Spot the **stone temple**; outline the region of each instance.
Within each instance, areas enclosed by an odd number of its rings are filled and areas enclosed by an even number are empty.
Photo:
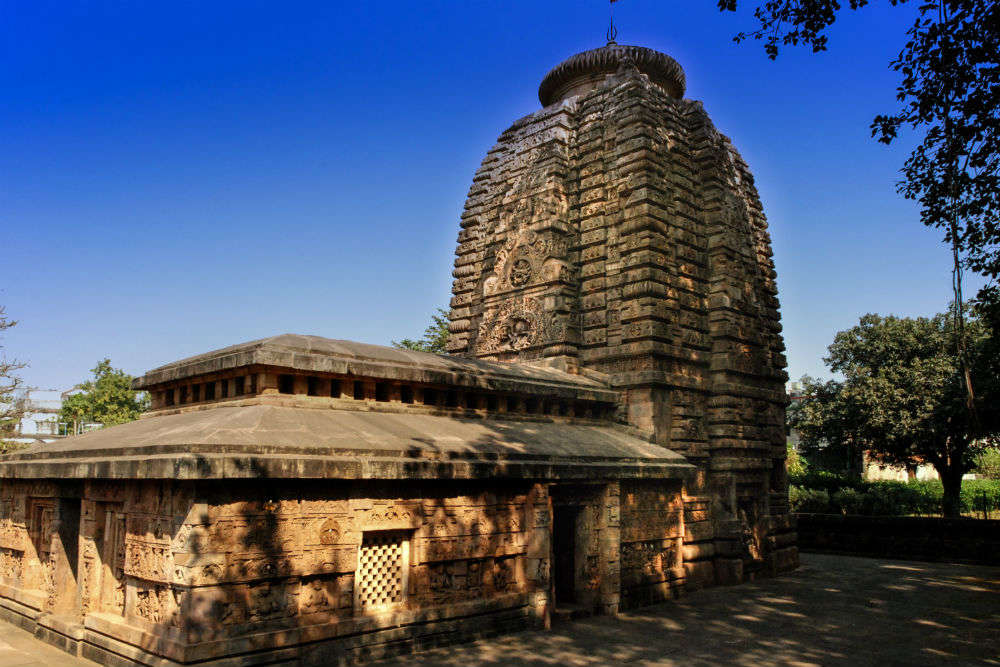
[[[699,587],[737,582],[794,568],[798,561],[784,469],[784,362],[773,266],[764,216],[747,166],[697,102],[685,100],[685,76],[674,59],[650,49],[612,44],[568,58],[544,77],[538,93],[543,108],[506,129],[475,174],[459,232],[447,356],[307,336],[283,335],[229,347],[153,369],[135,382],[153,397],[152,409],[142,420],[9,454],[0,460],[0,616],[73,653],[110,665],[297,666],[339,664],[526,627],[543,627],[569,613],[607,613],[660,601]]]

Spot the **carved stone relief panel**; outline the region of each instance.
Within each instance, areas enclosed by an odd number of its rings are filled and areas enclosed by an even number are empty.
[[[353,612],[354,590],[354,573],[338,575],[305,578],[301,581],[300,592],[298,597],[299,605],[298,613],[303,623],[320,623],[329,622],[339,617],[350,616]]]
[[[23,556],[23,551],[9,549],[0,547],[0,580],[4,580],[9,585],[17,585],[21,579]]]
[[[434,563],[421,566],[415,569],[413,575],[413,586],[414,596],[421,604],[436,604],[485,598],[500,594],[516,592],[524,590],[525,575],[523,558],[516,556]]]
[[[422,503],[418,501],[379,501],[371,503],[353,501],[352,505],[355,525],[361,530],[403,530],[414,529],[422,523]]]
[[[88,607],[104,612],[123,616],[125,610],[126,592],[126,517],[123,510],[124,504],[120,502],[89,502],[84,504],[91,507],[93,514],[92,537],[85,537],[83,555],[85,583],[83,589],[85,599],[91,591],[94,597]],[[85,527],[91,521],[85,519]]]
[[[169,545],[157,543],[147,543],[127,538],[125,546],[125,574],[150,581],[165,582],[171,581],[172,565],[172,557]]]
[[[498,306],[485,311],[478,330],[477,351],[483,354],[520,351],[539,344],[542,340],[544,324],[541,305],[537,299],[529,298],[505,301]]]
[[[234,585],[193,588],[180,603],[185,612],[188,640],[194,642],[221,638],[248,631],[263,624],[271,628],[289,627],[299,612],[300,581],[266,580]]]
[[[24,551],[27,538],[27,529],[22,517],[17,517],[15,498],[0,498],[0,547],[16,551]]]
[[[27,505],[28,511],[28,530],[32,553],[25,553],[23,577],[25,587],[41,590],[48,595],[53,591],[54,579],[54,553],[52,543],[56,527],[56,502],[54,498],[29,497]],[[31,490],[46,490],[42,485],[33,484]]]
[[[622,585],[627,587],[654,584],[668,581],[675,576],[673,570],[681,565],[679,553],[679,540],[653,540],[649,541],[621,543],[621,575]]]
[[[621,499],[621,542],[630,542],[656,540],[683,536],[683,505],[679,484],[640,483],[623,483]]]
[[[9,585],[18,586],[22,584],[21,580],[26,550],[31,550],[28,528],[26,520],[26,484],[18,482],[9,481],[0,486],[0,579]]]
[[[135,598],[131,609],[134,616],[143,621],[153,624],[160,624],[178,627],[183,626],[183,615],[181,611],[182,592],[173,590],[168,584],[157,584],[146,582],[137,582],[134,591]]]

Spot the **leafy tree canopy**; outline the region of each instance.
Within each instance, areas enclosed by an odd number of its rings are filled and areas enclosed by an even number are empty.
[[[392,345],[398,349],[404,349],[441,354],[446,353],[446,347],[449,334],[448,327],[448,312],[438,307],[437,314],[433,315],[431,324],[425,329],[423,337],[419,340],[405,339],[398,341],[392,341]]]
[[[93,378],[80,385],[81,392],[71,395],[64,400],[60,414],[60,420],[70,423],[96,422],[108,426],[136,420],[149,406],[148,394],[131,389],[133,377],[121,370],[113,368],[109,358],[104,358],[92,370]]]
[[[957,274],[963,266],[994,279],[1000,274],[1000,4],[994,0],[922,0],[917,6],[917,18],[906,33],[907,42],[890,66],[902,76],[897,89],[898,110],[876,116],[871,125],[872,136],[884,143],[892,143],[904,126],[923,131],[923,138],[904,165],[898,189],[901,194],[920,203],[922,223],[942,230],[955,255]],[[861,10],[869,5],[869,0],[770,0],[757,6],[754,13],[759,28],[735,36],[737,42],[749,39],[762,40],[768,57],[776,59],[782,46],[806,45],[816,52],[828,49],[828,30],[845,10]],[[718,0],[720,11],[736,11],[739,0]],[[891,6],[907,5],[907,0],[888,0]],[[961,308],[960,280],[954,297]],[[991,291],[980,294],[984,298],[1000,296]]]
[[[846,474],[855,479],[860,479],[862,474],[862,454],[869,446],[862,440],[861,424],[863,420],[862,408],[851,400],[845,392],[843,382],[832,380],[826,382],[807,377],[802,378],[804,398],[791,405],[788,412],[789,426],[798,432],[800,449],[805,459],[822,469]]]
[[[823,439],[854,454],[865,450],[888,462],[911,465],[920,461],[932,464],[939,473],[944,488],[943,509],[946,516],[958,514],[962,475],[974,467],[976,454],[998,434],[998,385],[990,331],[981,319],[971,318],[967,327],[970,361],[981,382],[974,413],[967,411],[963,378],[953,350],[955,333],[949,313],[927,318],[904,318],[871,314],[863,316],[856,327],[837,333],[825,361],[832,371],[844,374],[843,382],[809,383],[806,398],[791,421],[801,430],[803,441],[816,446]]]

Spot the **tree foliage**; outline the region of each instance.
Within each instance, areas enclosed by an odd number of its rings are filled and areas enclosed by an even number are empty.
[[[863,316],[856,327],[837,333],[825,361],[832,371],[844,374],[843,382],[812,383],[795,419],[805,441],[815,444],[824,438],[832,445],[846,447],[853,455],[864,449],[885,462],[908,465],[926,461],[937,469],[944,489],[943,510],[948,517],[958,514],[962,475],[974,467],[976,453],[998,433],[997,377],[989,374],[996,361],[989,352],[992,336],[982,321],[974,318],[969,321],[970,361],[978,377],[983,378],[976,411],[972,416],[965,408],[966,396],[962,374],[954,354],[954,331],[949,313],[927,318],[903,318],[870,314]]]
[[[884,143],[892,143],[904,126],[923,132],[923,138],[904,165],[898,189],[901,194],[920,203],[922,223],[944,230],[944,238],[963,259],[961,264],[992,279],[1000,275],[1000,4],[994,0],[924,0],[918,4],[917,18],[906,33],[907,41],[890,66],[902,76],[897,89],[898,110],[876,116],[871,125],[872,136]],[[736,35],[735,41],[762,40],[768,57],[776,59],[782,46],[806,45],[816,52],[828,49],[828,31],[845,9],[859,10],[869,5],[869,0],[768,0],[754,9],[759,28]],[[739,0],[718,0],[720,11],[736,11]],[[907,5],[907,0],[888,0],[891,6]],[[961,309],[960,293],[955,296]]]
[[[850,396],[844,390],[844,383],[833,380],[825,382],[803,377],[804,398],[789,409],[789,426],[797,430],[800,440],[800,449],[805,459],[823,469],[845,474],[854,479],[860,479],[862,472],[862,456],[868,445],[863,439],[861,424],[863,417],[860,406],[850,400]]]
[[[799,476],[804,475],[807,469],[807,463],[798,450],[794,448],[790,442],[786,446],[786,457],[785,462],[786,466],[786,470],[789,476]]]
[[[80,385],[81,392],[69,396],[64,400],[60,414],[60,420],[72,424],[81,424],[87,422],[96,422],[107,426],[125,423],[137,419],[149,406],[148,394],[131,389],[133,377],[120,369],[112,368],[110,359],[104,358],[92,370],[93,378]]]
[[[16,373],[27,365],[22,362],[8,358],[4,352],[4,347],[0,344],[0,453],[12,447],[6,441],[16,430],[24,411],[24,403],[18,393],[22,386],[22,380]],[[15,326],[17,322],[8,318],[4,307],[0,305],[0,333]]]
[[[959,443],[958,432],[978,430],[977,406],[985,404],[977,394],[989,390],[996,377],[987,373],[980,325],[966,326],[962,274],[967,267],[993,280],[1000,274],[1000,4],[995,0],[921,0],[901,51],[889,65],[902,76],[895,93],[900,106],[893,112],[877,115],[871,123],[872,136],[885,144],[893,143],[905,127],[923,135],[905,163],[896,189],[905,197],[919,202],[922,223],[942,230],[952,252],[954,306],[951,314],[950,361],[947,353],[925,358],[921,366],[912,363],[906,381],[913,390],[948,376],[948,390],[953,386],[950,371],[957,367],[964,393],[965,417],[950,416],[948,443]],[[816,52],[828,49],[828,31],[845,9],[859,10],[870,5],[867,0],[767,0],[754,9],[759,28],[734,36],[737,43],[749,39],[762,40],[768,57],[777,58],[782,46],[806,45]],[[910,396],[908,427],[929,429],[941,437],[941,423],[932,426],[924,417],[941,410],[932,409],[926,396]],[[968,463],[962,445],[944,456],[951,475]],[[1000,291],[991,283],[979,293],[980,303],[1000,303]],[[952,500],[957,481],[944,480],[946,505]],[[717,0],[721,11],[736,11],[739,0]],[[891,6],[903,6],[908,0],[887,0]],[[883,378],[889,385],[904,378]],[[933,340],[940,341],[944,333],[937,330]],[[938,317],[933,322],[940,324],[949,318]],[[865,423],[876,423],[878,413]]]
[[[399,341],[392,341],[392,345],[398,349],[404,349],[441,354],[445,354],[449,334],[448,327],[448,312],[438,307],[437,314],[432,315],[432,322],[427,326],[421,339],[415,340],[406,338]]]
[[[909,40],[891,66],[903,76],[896,95],[902,107],[894,113],[877,116],[872,124],[872,135],[887,144],[895,140],[901,127],[924,128],[924,137],[903,166],[899,190],[906,198],[920,201],[923,224],[945,230],[945,239],[965,254],[967,267],[995,279],[1000,271],[1000,82],[1000,3],[977,0],[947,0],[921,4],[919,17],[908,32]]]
[[[1000,448],[993,447],[986,448],[976,456],[974,469],[976,473],[988,479],[996,480],[1000,480]]]

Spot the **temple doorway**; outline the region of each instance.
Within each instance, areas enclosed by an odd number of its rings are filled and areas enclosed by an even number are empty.
[[[553,507],[553,526],[552,530],[553,548],[553,577],[555,589],[555,601],[557,606],[577,603],[576,588],[576,570],[577,526],[580,513],[582,508],[578,505],[558,505]]]

